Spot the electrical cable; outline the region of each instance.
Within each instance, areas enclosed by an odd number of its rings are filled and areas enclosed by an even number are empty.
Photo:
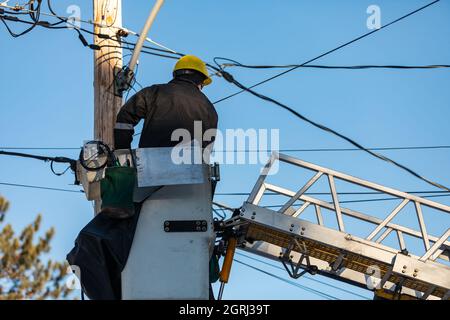
[[[340,201],[338,202],[343,204],[347,203],[351,203],[370,202],[388,201],[395,200],[400,200],[399,198],[391,197],[389,198],[384,198],[368,199],[350,200]],[[450,194],[442,194],[438,195],[427,195],[419,196],[422,198],[429,198],[446,197],[450,196]]]
[[[221,67],[240,67],[256,69],[285,68],[295,67],[296,66],[306,68],[333,69],[370,69],[374,68],[379,69],[425,69],[450,68],[450,65],[436,65],[414,66],[390,65],[370,65],[348,66],[336,66],[314,65],[260,65],[262,66],[254,65],[245,65],[229,58],[216,57],[214,60],[225,60],[235,62],[232,64],[222,64]],[[82,31],[106,39],[114,40],[119,42],[119,40],[107,35],[96,33],[84,28],[64,27],[54,27],[64,22],[69,23],[67,19],[61,18],[53,12],[52,13],[62,21],[56,23],[50,24],[48,22],[42,21],[38,22],[38,25],[46,28],[55,29],[73,29],[77,32],[80,39],[84,46],[89,47],[94,50],[98,50],[105,47],[121,49],[125,49],[133,51],[134,47],[128,47],[109,45],[89,45],[85,39],[79,32]],[[142,46],[146,49],[177,55],[176,56],[172,56],[165,54],[159,54],[143,50],[142,53],[176,60],[184,54],[175,51],[156,48],[148,46]],[[134,46],[136,44],[120,39],[121,43]],[[14,21],[32,24],[30,22],[18,19],[14,19]],[[166,48],[166,47],[153,41],[151,41],[161,47]],[[208,68],[212,68],[211,64],[207,64]]]
[[[368,148],[366,149],[376,151],[403,150],[416,150],[439,149],[450,149],[450,145],[432,145],[428,146],[410,146],[388,147],[379,147]],[[337,152],[360,151],[364,151],[358,148],[322,148],[302,149],[298,149],[293,148],[289,149],[283,149],[277,150],[278,153],[291,152]],[[79,150],[79,147],[15,147],[0,147],[1,150]],[[256,152],[272,152],[275,150],[266,150],[260,149],[262,150],[213,150],[218,153],[223,152],[232,152],[236,153],[243,152],[247,153]]]
[[[113,28],[124,31],[127,31],[123,28],[116,27],[114,26],[110,26],[99,23],[94,22],[91,20],[84,20],[79,18],[73,17],[65,17],[52,13],[46,13],[41,11],[40,13],[42,16],[46,16],[64,20],[65,21],[72,20],[78,22],[84,23],[101,28]],[[9,6],[3,3],[0,3],[0,8],[5,8],[16,11],[14,12],[9,12],[14,14],[23,15],[32,13],[36,13],[36,11],[34,10],[26,9],[23,7],[19,7],[21,8]]]
[[[295,282],[284,278],[264,270],[243,262],[235,258],[234,261],[247,267],[259,272],[267,275],[274,278],[286,283],[290,285],[301,289],[317,295],[327,300],[340,300],[340,299],[332,295],[321,292],[317,290],[311,288],[307,286],[301,285]]]
[[[285,65],[246,65],[232,59],[220,57],[215,57],[214,62],[222,68],[224,69],[227,67],[239,67],[253,69],[269,69],[290,68],[294,67],[305,68],[331,69],[348,69],[352,70],[367,69],[431,69],[446,68],[450,68],[450,65],[443,64],[441,65],[417,65],[413,66],[397,65],[367,65],[345,66],[314,65],[297,65],[293,64]],[[216,61],[221,60],[232,62],[233,63],[220,64]]]
[[[348,200],[339,201],[339,204],[357,203],[374,202],[390,201],[395,200],[401,200],[400,198],[392,197],[388,198],[382,198],[368,199]],[[440,195],[422,195],[419,197],[428,199],[432,198],[445,197],[449,197],[450,195],[450,194],[442,194]],[[284,206],[284,204],[282,205],[272,205],[262,206],[262,207],[270,209],[271,208],[280,208]],[[333,204],[333,202],[329,201],[328,204]]]
[[[386,194],[383,192],[373,191],[369,191],[367,192],[339,192],[339,195],[371,195]],[[446,191],[405,191],[405,193],[412,194],[447,194],[450,192]],[[231,192],[229,193],[215,193],[215,195],[222,196],[248,196],[251,194],[248,192]],[[329,192],[306,192],[303,194],[308,195],[331,195],[331,193]],[[265,193],[264,195],[268,196],[273,195],[281,195],[278,193]]]
[[[28,158],[42,161],[46,162],[50,162],[51,171],[55,174],[55,175],[60,176],[64,174],[70,169],[74,172],[76,172],[76,160],[65,157],[52,157],[36,155],[21,153],[4,151],[0,150],[0,155],[19,157],[24,158]],[[68,163],[69,167],[61,173],[56,172],[54,169],[54,163]]]
[[[222,221],[226,218],[226,214],[223,211],[225,210],[221,208],[217,208],[217,209],[213,207],[212,209],[214,214],[216,214],[220,219]],[[218,212],[221,211],[222,211],[222,213]]]
[[[339,203],[341,204],[356,203],[379,202],[388,201],[401,200],[400,198],[394,197],[388,197],[384,198],[365,199],[347,200],[340,200]],[[443,197],[450,197],[450,193],[445,193],[447,194],[419,194],[420,197],[423,198],[427,199]],[[280,204],[278,205],[269,205],[261,206],[269,209],[274,208],[280,208],[284,206],[284,204]],[[231,195],[235,195],[233,194],[217,194],[218,196]],[[320,193],[316,193],[314,194],[330,195],[332,194]],[[333,204],[333,202],[329,200],[328,204]],[[305,193],[305,195],[311,195],[311,193]],[[269,194],[272,195],[277,195],[279,196],[281,194]],[[300,206],[299,204],[297,205],[292,205],[295,206]],[[340,192],[339,195],[343,195]],[[349,194],[354,194],[352,193],[346,193]]]
[[[289,69],[270,77],[255,84],[249,87],[249,89],[252,89],[263,84],[282,76],[308,64],[328,55],[345,47],[360,40],[384,29],[392,25],[433,5],[439,2],[441,0],[435,0],[415,10],[392,21],[388,23],[383,25],[379,28],[371,31],[349,41],[339,46],[325,52],[301,64],[295,66]],[[216,104],[249,90],[245,90],[241,88],[242,90],[220,99],[213,103]]]
[[[261,99],[272,103],[286,110],[302,120],[324,131],[332,134],[348,142],[354,146],[364,151],[373,156],[386,162],[390,163],[414,176],[419,179],[425,182],[438,188],[443,190],[450,191],[449,188],[439,183],[433,181],[417,173],[411,169],[383,155],[370,150],[366,148],[354,140],[328,127],[310,119],[307,117],[301,114],[292,108],[274,99],[264,95],[256,92],[250,88],[243,85],[235,79],[232,75],[225,71],[222,71],[224,78],[229,82],[244,90]]]
[[[379,28],[367,33],[331,50],[300,65],[297,65],[285,71],[248,88],[244,86],[232,77],[231,74],[225,72],[222,67],[218,65],[222,74],[226,80],[234,84],[243,91],[246,91],[264,100],[274,103],[283,108],[289,111],[301,119],[321,129],[332,133],[374,156],[380,159],[395,165],[422,180],[439,188],[450,191],[448,188],[438,183],[432,181],[418,174],[412,170],[380,154],[371,151],[365,148],[351,139],[331,129],[317,123],[300,114],[291,108],[273,99],[258,93],[250,89],[261,84],[274,79],[327,55],[370,35],[381,30],[418,12],[440,1],[441,0],[436,0],[399,18]],[[40,11],[40,2],[36,12],[37,12],[36,16],[30,12],[32,18],[37,24]],[[80,40],[82,40],[81,32],[77,29],[75,29],[78,33],[80,37]],[[90,32],[87,29],[86,32]]]
[[[380,201],[393,200],[398,200],[398,198],[384,198],[380,199],[364,199],[358,200],[340,201],[340,203],[362,202]],[[5,185],[19,187],[29,188],[33,188],[49,190],[53,190],[54,188],[43,187],[28,185],[22,185],[14,184],[0,183],[0,185]],[[450,196],[450,194],[448,195],[429,195],[422,196],[420,197],[424,198],[445,197]],[[262,207],[269,208],[279,208],[283,206],[284,205],[268,205]],[[55,191],[63,191],[78,192],[76,191],[66,190],[60,189],[55,189]],[[216,210],[220,210],[224,212],[225,211],[220,208],[214,209]],[[220,217],[223,215],[217,215]]]
[[[6,22],[4,16],[0,15],[0,20],[5,26],[10,35],[14,38],[17,38],[26,34],[33,30],[33,29],[38,25],[39,21],[41,6],[41,1],[39,1],[35,13],[31,14],[30,12],[30,16],[34,22],[32,23],[30,27],[19,33],[17,33],[13,32]],[[29,5],[33,5],[32,3]]]
[[[121,27],[116,27],[112,25],[105,25],[88,20],[84,20],[73,17],[65,17],[58,15],[52,7],[50,0],[47,0],[47,5],[51,13],[45,13],[41,12],[40,14],[58,19],[60,22],[52,23],[41,21],[37,24],[43,27],[51,29],[74,29],[78,34],[80,39],[84,45],[94,50],[99,50],[100,48],[95,45],[86,45],[84,36],[80,36],[80,32],[84,32],[98,37],[102,39],[114,40],[120,43],[124,42],[122,38],[127,36],[130,34],[139,37],[139,34],[131,30]],[[92,25],[99,28],[114,28],[118,30],[115,37],[105,34],[97,33],[76,25],[71,21],[80,22]],[[173,54],[180,56],[184,55],[173,50],[149,38],[146,38],[147,41],[164,49],[153,48],[155,47],[144,46],[143,48]],[[36,10],[31,10],[19,9],[27,12],[19,12],[17,8],[15,8],[16,12],[7,12],[7,13],[19,15],[20,14],[34,14]],[[27,21],[14,19],[16,21],[26,23],[31,23]],[[59,27],[57,26],[65,22],[68,25]],[[11,8],[6,5],[2,5],[2,7]]]
[[[69,148],[61,147],[0,147],[0,150],[78,150],[81,148],[77,147],[67,147]]]
[[[353,295],[366,300],[372,300],[364,296],[349,290],[339,287],[335,286],[331,284],[314,278],[307,275],[303,275],[302,277],[314,282],[322,284],[330,287],[337,290]],[[253,257],[245,255],[239,252],[236,253],[236,254],[251,260],[267,265],[280,270],[285,271],[285,269],[281,267]]]
[[[42,190],[57,191],[63,192],[78,193],[84,193],[84,191],[83,190],[75,191],[77,190],[64,189],[48,187],[38,186],[33,185],[17,184],[10,183],[0,182],[0,185],[14,187],[18,187],[36,189]]]
[[[390,65],[371,65],[349,66],[335,66],[313,65],[288,65],[268,66],[244,65],[234,60],[228,58],[216,57],[215,60],[221,59],[234,62],[234,64],[222,64],[221,67],[228,67],[232,66],[258,69],[277,68],[287,68],[296,66],[306,68],[338,69],[368,69],[372,68],[405,69],[425,69],[450,68],[450,65],[436,65],[414,66]],[[88,47],[94,50],[99,50],[102,48],[107,47],[121,49],[125,49],[133,51],[134,47],[129,47],[109,45],[89,45],[85,39],[86,38],[79,33],[82,31],[101,38],[119,41],[118,37],[114,38],[108,35],[96,33],[84,28],[74,26],[70,27],[66,26],[62,27],[54,27],[64,22],[71,24],[68,20],[68,18],[62,18],[53,12],[54,16],[61,20],[61,21],[51,24],[45,21],[39,21],[37,25],[51,29],[73,29],[77,32],[80,39],[84,46]],[[145,49],[167,53],[167,54],[158,54],[144,50],[142,53],[176,60],[185,55],[173,50],[161,49],[148,46],[143,46]],[[136,44],[120,39],[120,43],[134,46]],[[21,22],[31,24],[30,22],[18,19],[14,19],[7,17],[13,21]],[[207,63],[207,67],[216,71],[220,70]],[[152,42],[163,48],[168,48],[164,46],[153,41]],[[177,56],[166,55],[168,54],[175,54]],[[210,76],[217,75],[219,72],[215,73]]]
[[[311,65],[297,65],[293,64],[289,65],[264,65],[260,66],[254,65],[245,65],[228,58],[216,57],[215,60],[224,60],[233,62],[233,64],[222,64],[222,67],[227,67],[232,66],[258,69],[277,68],[284,68],[299,67],[312,68],[335,69],[357,69],[380,68],[411,69],[449,68],[450,65],[439,65],[417,66],[384,65],[373,65],[351,66],[333,66]],[[47,22],[37,23],[40,25],[47,28],[60,29],[75,29],[78,33],[80,39],[84,45],[89,47],[94,50],[98,50],[103,46],[88,45],[87,43],[79,33],[82,31],[106,39],[114,40],[119,42],[118,38],[115,39],[109,35],[99,34],[77,26],[69,27],[68,26],[55,28],[58,25],[64,22],[72,24],[69,20],[70,18],[62,17],[56,14],[51,5],[50,0],[48,0],[48,7],[53,16],[60,20],[59,22],[51,24]],[[151,53],[153,52],[142,52],[145,53],[172,59],[177,59],[185,54],[177,52],[162,45],[150,39],[147,40],[164,49],[162,49],[146,46],[142,47],[147,49],[177,55],[177,57]],[[133,45],[134,47],[135,44],[125,41],[121,38],[120,42],[126,44]],[[112,47],[131,50],[133,49],[120,46],[110,46]],[[209,64],[206,65],[210,68],[214,68],[217,72],[220,70]],[[30,22],[15,19],[14,21],[29,23]],[[136,36],[140,36],[134,32],[126,30]],[[94,24],[89,21],[81,21],[83,22]],[[18,14],[25,14],[23,13],[15,13]]]

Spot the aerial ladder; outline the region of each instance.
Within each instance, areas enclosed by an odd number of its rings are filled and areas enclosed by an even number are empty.
[[[317,274],[373,291],[376,297],[384,299],[449,299],[450,295],[450,230],[448,222],[450,207],[413,194],[406,193],[278,153],[273,153],[264,168],[247,200],[237,210],[218,203],[214,205],[231,212],[229,219],[213,219],[213,186],[220,178],[218,166],[206,164],[174,164],[171,160],[172,148],[149,148],[132,150],[119,150],[115,152],[121,164],[126,162],[137,167],[138,183],[134,194],[144,202],[127,265],[122,273],[122,299],[209,299],[208,265],[214,248],[225,257],[220,277],[222,283],[219,294],[219,299],[229,278],[235,248],[280,262],[292,278],[298,279],[306,273]],[[340,200],[339,186],[343,183],[371,190],[375,194],[386,194],[399,202],[385,213],[377,206],[377,215],[350,208],[346,202]],[[103,172],[87,172],[79,165],[78,174],[89,200],[99,199],[99,183]],[[293,190],[268,182],[276,176],[274,169],[285,170],[284,166],[297,170],[286,179]],[[439,234],[431,235],[428,229],[437,227],[425,222],[424,213],[430,210],[439,215],[439,227],[448,227]],[[329,188],[332,201],[325,200],[308,191],[316,185],[323,187],[324,182]],[[263,204],[270,192],[270,197],[283,198],[285,203],[278,209]],[[312,176],[301,184],[299,170],[306,172]],[[395,221],[404,211],[407,215],[403,220]],[[415,218],[419,228],[409,226]],[[410,246],[412,239],[420,242]]]
[[[450,233],[448,226],[450,207],[430,200],[367,181],[282,154],[274,153],[265,167],[247,200],[240,209],[235,211],[232,217],[222,222],[223,227],[233,229],[238,248],[253,254],[281,262],[292,278],[299,278],[306,273],[321,275],[374,291],[376,297],[383,299],[449,299],[450,293],[449,241]],[[386,213],[376,216],[348,208],[340,201],[337,182],[362,187],[373,191],[377,194],[385,194],[399,200],[393,209]],[[279,168],[280,163],[312,173],[312,177],[296,189],[291,190],[266,182],[274,165]],[[436,236],[428,233],[424,217],[424,207],[439,215],[440,224],[448,228]],[[329,187],[332,201],[325,201],[317,197],[305,194],[321,179],[325,179]],[[277,211],[261,204],[269,191],[272,196],[283,196],[286,201]],[[359,221],[358,225],[351,233],[347,228],[346,219]],[[404,224],[392,222],[403,211],[407,211],[407,216]],[[406,236],[420,241],[422,247],[415,245],[407,247]],[[314,219],[302,219],[307,209],[312,209]],[[324,218],[325,214],[335,218],[336,223],[327,225]],[[414,218],[418,221],[419,231],[407,226]],[[396,236],[396,243],[386,241],[391,234]],[[292,178],[300,175],[293,173]],[[407,209],[409,204],[413,211]],[[290,184],[297,185],[295,180]]]

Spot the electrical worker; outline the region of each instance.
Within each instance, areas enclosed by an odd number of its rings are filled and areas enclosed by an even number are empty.
[[[213,105],[201,91],[205,87],[212,82],[205,64],[201,59],[192,55],[186,55],[179,59],[173,70],[173,79],[169,83],[150,86],[141,90],[125,103],[118,114],[114,131],[115,149],[130,149],[135,127],[141,119],[145,120],[139,143],[139,148],[164,147],[175,147],[180,142],[171,140],[173,132],[177,129],[187,129],[194,138],[194,121],[202,121],[202,137],[206,130],[217,129],[218,118],[217,113]],[[203,149],[209,144],[202,142]]]
[[[179,59],[175,65],[173,72],[173,78],[169,83],[155,85],[145,88],[137,93],[124,104],[117,116],[116,124],[114,129],[115,149],[130,149],[134,133],[134,127],[144,118],[144,124],[139,143],[139,148],[174,147],[181,142],[172,140],[172,133],[178,129],[184,129],[188,131],[192,140],[196,138],[195,122],[200,121],[202,129],[202,141],[198,141],[203,148],[210,146],[213,141],[203,141],[203,135],[208,130],[217,130],[218,116],[213,105],[202,92],[203,87],[212,83],[205,63],[197,57],[192,55],[186,55]],[[148,193],[155,188],[150,191],[143,190],[136,192],[134,197],[135,201],[139,202],[148,197]],[[210,299],[214,299],[214,295],[210,284],[209,291]],[[213,184],[213,193],[216,186]]]

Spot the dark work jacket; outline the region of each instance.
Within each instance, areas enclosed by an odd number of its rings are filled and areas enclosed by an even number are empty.
[[[213,106],[202,92],[193,83],[183,80],[173,80],[167,84],[157,85],[146,88],[134,95],[122,108],[117,117],[115,132],[115,149],[125,149],[130,148],[135,126],[140,120],[144,119],[144,127],[140,140],[139,147],[171,147],[176,145],[179,141],[171,141],[172,132],[177,129],[186,129],[194,139],[194,121],[202,121],[202,134],[209,129],[216,129],[218,119],[217,114]],[[141,204],[135,204],[136,214],[130,218],[124,219],[112,219],[102,214],[97,215],[80,233],[76,239],[75,246],[67,256],[69,263],[76,266],[80,269],[80,280],[84,291],[91,300],[110,300],[121,299],[121,274],[126,264],[133,240]]]
[[[199,133],[203,134],[207,129],[216,129],[218,121],[217,113],[213,105],[194,83],[187,80],[179,79],[175,79],[166,84],[155,85],[145,88],[136,94],[123,106],[118,114],[114,133],[116,149],[130,149],[135,127],[141,119],[144,119],[144,125],[139,144],[139,148],[164,147],[173,147],[182,141],[172,141],[171,137],[174,130],[179,129],[185,129],[190,133],[191,139],[197,138],[197,140],[203,137],[194,137],[194,121],[201,121],[202,129]],[[205,147],[211,142],[206,141],[201,144]]]

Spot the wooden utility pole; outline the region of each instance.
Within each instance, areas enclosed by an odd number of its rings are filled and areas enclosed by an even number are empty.
[[[107,144],[112,148],[114,147],[114,128],[117,114],[123,103],[122,98],[114,95],[114,82],[116,73],[121,70],[123,63],[123,55],[120,43],[117,39],[117,32],[122,26],[122,0],[93,0],[93,8],[94,34],[109,35],[112,39],[107,39],[94,35],[94,44],[100,46],[101,50],[94,50],[94,139],[102,141]],[[100,211],[101,201],[96,200],[94,210],[96,214]]]
[[[122,49],[113,47],[120,47],[120,42],[110,39],[105,39],[94,35],[94,44],[100,46],[102,50],[94,51],[94,139],[103,141],[113,148],[114,142],[113,132],[117,113],[122,105],[122,98],[114,95],[114,83],[115,75],[122,67]],[[102,26],[95,25],[94,30],[96,34],[108,35],[116,39],[117,32],[122,26],[122,0],[93,0],[93,10],[94,22]]]

